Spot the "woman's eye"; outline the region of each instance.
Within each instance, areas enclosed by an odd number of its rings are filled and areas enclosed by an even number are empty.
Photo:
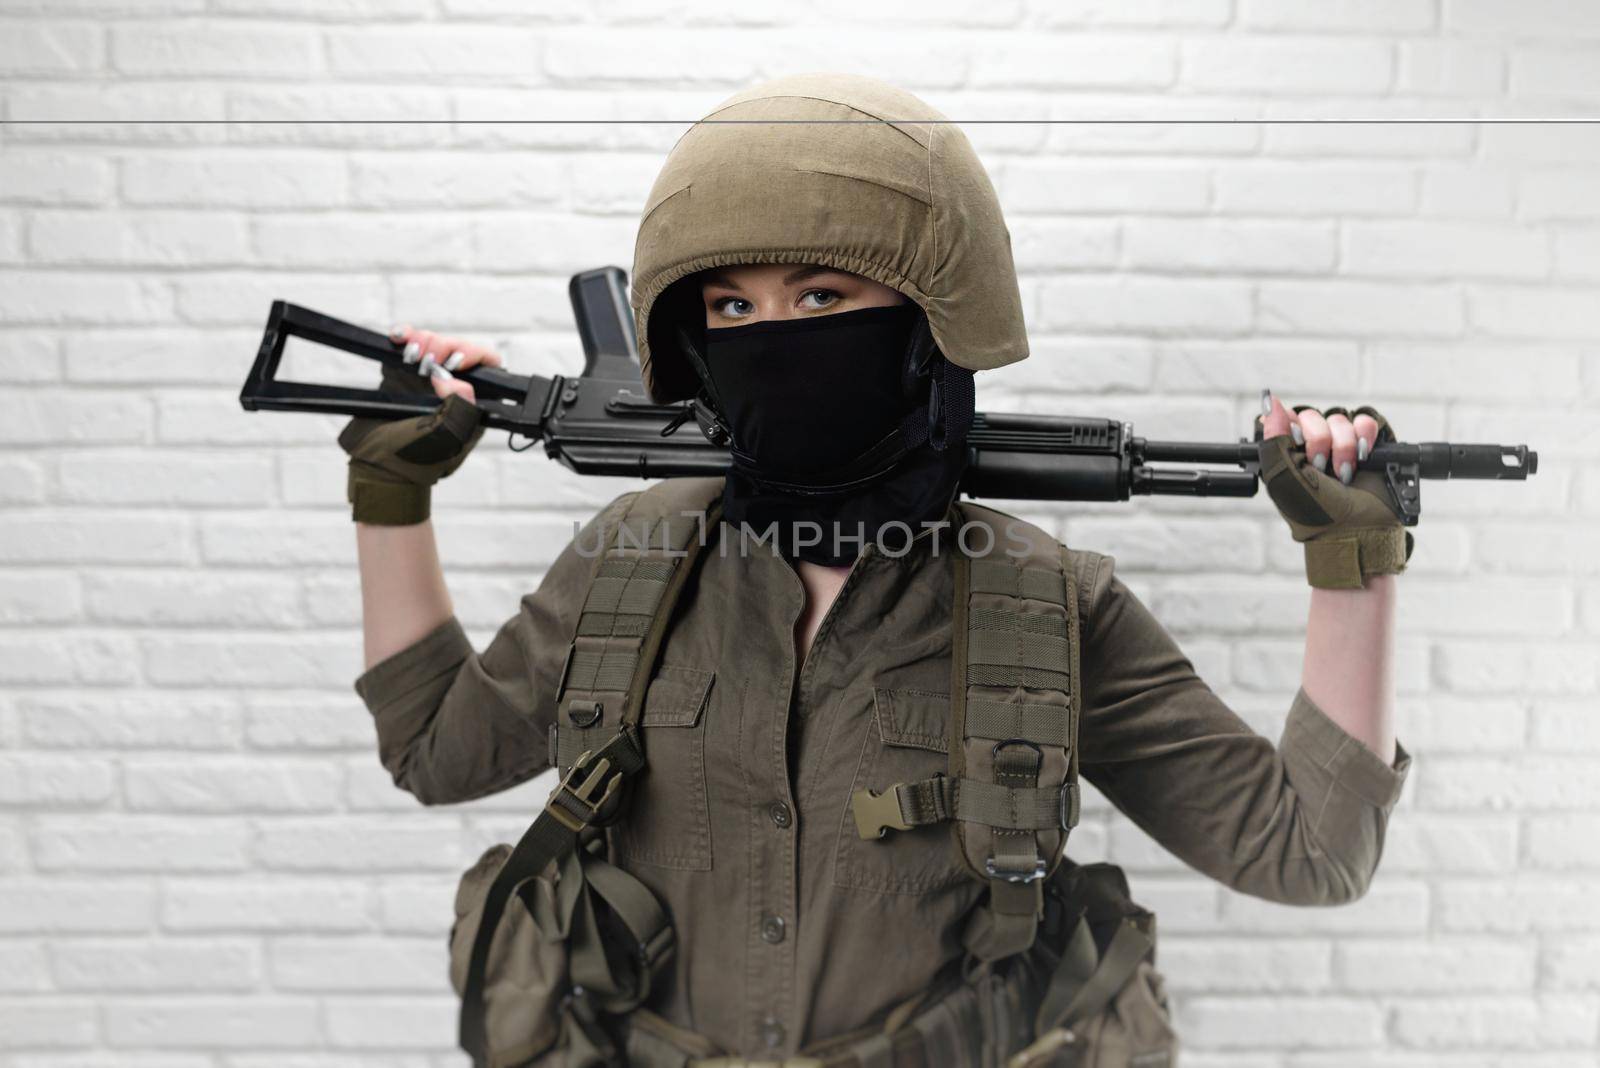
[[[751,302],[742,298],[724,297],[713,302],[713,309],[724,315],[732,317],[741,317],[749,314],[754,310]],[[739,308],[733,309],[736,304]]]
[[[841,299],[840,294],[835,291],[824,289],[815,289],[807,291],[801,295],[801,301],[803,305],[812,309],[827,307]],[[807,299],[814,296],[824,299],[819,303],[806,304]]]

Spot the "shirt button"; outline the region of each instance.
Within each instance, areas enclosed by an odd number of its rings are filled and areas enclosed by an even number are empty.
[[[774,1049],[783,1045],[785,1038],[785,1030],[781,1022],[774,1018],[769,1017],[762,1022],[760,1029],[761,1040],[768,1049]]]
[[[788,828],[792,821],[792,814],[788,805],[780,800],[770,805],[768,811],[772,822],[779,828]]]
[[[776,944],[782,942],[785,936],[785,922],[780,916],[768,914],[762,918],[760,928],[761,936],[767,943]]]

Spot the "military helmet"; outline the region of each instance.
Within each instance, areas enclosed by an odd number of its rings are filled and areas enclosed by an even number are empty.
[[[814,263],[859,274],[900,291],[921,306],[938,349],[954,364],[976,372],[1025,359],[1028,349],[1009,232],[988,174],[962,131],[916,96],[873,78],[834,72],[785,76],[753,87],[725,100],[681,136],[670,152],[644,206],[633,261],[631,300],[646,390],[657,403],[689,399],[701,386],[671,327],[699,304],[699,294],[668,288],[697,271],[737,263]]]

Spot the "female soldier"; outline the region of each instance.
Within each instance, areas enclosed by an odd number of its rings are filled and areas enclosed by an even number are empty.
[[[976,959],[993,960],[1017,940],[997,903],[1006,883],[1029,885],[1036,842],[1060,848],[1060,837],[1025,836],[1018,873],[997,830],[987,880],[971,878],[947,828],[910,819],[880,841],[857,834],[855,795],[942,776],[952,702],[953,611],[964,610],[948,530],[972,407],[971,374],[1027,356],[1010,240],[989,180],[964,137],[916,97],[865,77],[810,74],[777,80],[729,99],[675,145],[645,207],[631,280],[645,385],[657,401],[697,398],[709,426],[730,436],[734,463],[716,495],[725,543],[733,526],[783,532],[778,551],[700,552],[654,662],[641,722],[650,769],[608,839],[610,859],[649,889],[671,918],[679,946],[647,1006],[689,1050],[776,1060],[876,1025]],[[1311,593],[1302,681],[1278,746],[1254,733],[1211,690],[1160,623],[1115,575],[1111,556],[1055,544],[1031,565],[1064,581],[1067,598],[1023,590],[1013,620],[991,610],[985,627],[1070,634],[1082,653],[1073,666],[1080,731],[1069,757],[1114,805],[1189,865],[1241,892],[1307,906],[1348,902],[1365,892],[1410,761],[1394,739],[1392,685],[1394,578],[1409,556],[1410,538],[1354,465],[1389,428],[1375,410],[1286,408],[1264,393],[1262,479],[1305,550]],[[428,484],[456,467],[480,435],[470,387],[447,373],[500,358],[463,340],[402,328],[394,334],[444,402],[435,415],[381,426],[357,419],[344,433],[361,565],[367,669],[355,685],[375,718],[381,758],[399,785],[427,804],[455,803],[508,788],[558,762],[549,727],[567,731],[569,671],[595,563],[581,548],[617,527],[642,494],[626,492],[592,520],[481,654],[453,616],[428,521]],[[1052,701],[1048,673],[995,675],[988,696]],[[888,546],[890,523],[919,533]]]

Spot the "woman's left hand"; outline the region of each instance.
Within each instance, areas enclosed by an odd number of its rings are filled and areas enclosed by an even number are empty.
[[[1297,541],[1304,543],[1307,579],[1314,588],[1360,589],[1369,575],[1403,572],[1415,542],[1390,504],[1387,483],[1381,472],[1357,469],[1376,445],[1397,440],[1386,419],[1373,408],[1364,405],[1353,414],[1339,406],[1320,410],[1305,404],[1288,411],[1266,390],[1262,390],[1263,415],[1258,417],[1260,478]],[[1325,477],[1331,472],[1336,482]]]

